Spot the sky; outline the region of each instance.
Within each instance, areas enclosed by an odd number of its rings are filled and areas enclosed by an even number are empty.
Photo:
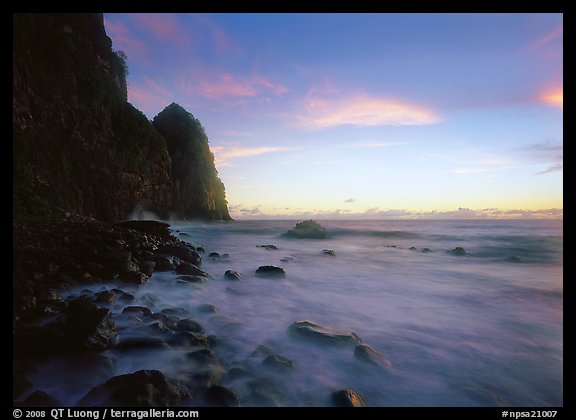
[[[105,27],[115,50],[123,50],[128,58],[128,100],[151,119],[172,102],[182,105],[201,122],[208,136],[220,178],[224,182],[231,215],[234,219],[295,218],[563,218],[563,14],[407,14],[105,14]]]

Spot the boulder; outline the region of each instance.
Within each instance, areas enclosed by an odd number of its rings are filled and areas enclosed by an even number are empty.
[[[114,225],[134,230],[144,233],[149,234],[160,237],[166,239],[171,239],[172,237],[169,228],[170,224],[162,222],[151,220],[131,220],[117,223]]]
[[[181,262],[180,264],[176,266],[176,272],[179,274],[187,275],[204,276],[204,277],[208,276],[208,274],[194,265],[195,264],[185,262]]]
[[[280,372],[289,372],[294,370],[296,366],[293,361],[285,357],[280,355],[274,354],[275,355],[270,355],[265,358],[262,363],[266,366]]]
[[[150,316],[152,315],[152,311],[148,308],[143,306],[126,306],[122,311],[122,313],[134,313],[139,314],[145,316]]]
[[[323,254],[331,256],[336,256],[335,251],[330,249],[324,249],[322,252]]]
[[[178,258],[182,261],[197,265],[201,265],[201,256],[196,252],[194,247],[187,245],[166,245],[168,246],[163,246],[158,249],[158,253],[160,253],[174,256]]]
[[[274,245],[270,244],[265,244],[267,245],[257,245],[257,247],[263,248],[269,250],[275,250],[279,249]]]
[[[388,360],[373,348],[371,346],[364,344],[360,344],[355,346],[354,352],[354,356],[358,359],[368,364],[373,366],[389,368],[392,366],[390,361]]]
[[[233,280],[239,280],[242,276],[242,274],[236,271],[230,270],[226,270],[225,274],[224,272],[224,276],[226,279]]]
[[[138,407],[167,407],[176,406],[189,396],[187,388],[182,384],[170,380],[161,372],[157,370],[141,370],[133,373],[115,376],[104,383],[95,387],[80,401],[79,406]]]
[[[239,395],[234,391],[226,387],[218,385],[213,385],[205,391],[205,402],[207,406],[218,407],[241,407],[240,399]]]
[[[462,256],[466,255],[466,251],[461,247],[456,247],[448,251],[451,255],[458,256]]]
[[[289,238],[306,239],[326,239],[328,236],[324,227],[312,220],[308,220],[299,223],[292,229],[282,235]]]
[[[186,318],[178,321],[175,328],[178,331],[182,331],[193,332],[203,334],[204,330],[202,326],[191,318]]]
[[[177,280],[185,282],[192,283],[201,284],[206,282],[206,279],[202,277],[194,275],[182,275],[177,277]]]
[[[170,256],[162,254],[156,254],[146,257],[146,260],[155,263],[154,271],[170,271],[174,270],[173,258]]]
[[[297,321],[289,326],[289,331],[304,338],[327,344],[339,345],[350,344],[356,344],[361,343],[361,340],[354,332],[337,330],[329,327],[325,327],[307,320]]]
[[[355,391],[351,389],[344,389],[332,393],[332,399],[335,406],[340,407],[365,407],[365,403],[363,399],[360,394]]]
[[[265,266],[261,266],[257,269],[255,273],[258,275],[262,276],[277,277],[284,277],[286,273],[285,269],[282,268],[277,266],[271,265],[267,265]]]
[[[212,304],[206,303],[202,304],[199,304],[197,308],[199,312],[204,313],[217,313],[218,311],[216,307]]]
[[[81,296],[69,302],[67,311],[65,315],[66,319],[64,327],[67,341],[72,347],[87,350],[92,350],[101,351],[112,347],[116,344],[117,334],[116,328],[109,309],[96,306],[88,296]]]

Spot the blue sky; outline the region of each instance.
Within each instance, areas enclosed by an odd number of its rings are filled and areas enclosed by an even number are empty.
[[[179,103],[201,121],[207,132],[234,218],[375,217],[404,218],[439,217],[562,217],[563,207],[563,16],[559,14],[105,14],[106,30],[116,50],[123,50],[129,58],[128,99],[151,119],[173,101]]]

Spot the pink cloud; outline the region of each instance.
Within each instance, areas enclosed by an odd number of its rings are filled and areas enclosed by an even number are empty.
[[[216,51],[221,52],[229,52],[233,51],[237,49],[233,44],[224,29],[223,29],[211,20],[208,16],[204,15],[194,15],[195,21],[203,27],[208,33],[214,47]]]
[[[150,115],[154,115],[161,111],[166,106],[173,102],[174,96],[170,90],[161,84],[145,76],[142,83],[132,83],[128,85],[128,97],[130,102]]]
[[[215,157],[216,165],[220,167],[232,166],[231,160],[238,158],[258,156],[264,154],[282,152],[292,150],[286,147],[276,147],[260,146],[252,147],[230,146],[213,146],[211,149]]]
[[[309,95],[302,104],[303,111],[297,117],[297,125],[309,129],[323,129],[342,125],[363,126],[396,125],[427,125],[441,122],[440,118],[429,108],[394,99],[376,98],[361,93],[350,96],[335,98]]]
[[[114,47],[117,50],[124,50],[130,56],[135,55],[139,57],[143,57],[147,54],[149,49],[147,44],[143,41],[134,37],[123,23],[112,20],[106,20],[105,25],[106,31],[113,41]]]
[[[181,25],[178,19],[174,14],[161,13],[159,14],[132,14],[131,16],[134,21],[145,28],[147,30],[157,39],[180,43],[186,42],[188,39],[187,31]]]
[[[528,46],[528,49],[537,49],[546,45],[554,41],[563,37],[563,25],[560,26],[549,32]]]
[[[547,103],[551,105],[559,108],[563,108],[563,86],[559,87],[555,87],[546,90],[540,94],[539,99],[543,102]]]
[[[210,98],[217,98],[225,96],[233,96],[254,97],[266,90],[278,95],[285,93],[289,90],[285,86],[274,84],[268,80],[262,77],[254,77],[243,80],[241,80],[230,74],[221,74],[216,82],[202,82],[200,86],[200,91],[203,96]]]

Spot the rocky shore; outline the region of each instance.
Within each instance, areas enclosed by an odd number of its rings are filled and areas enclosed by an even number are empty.
[[[75,404],[82,406],[282,406],[287,393],[285,383],[298,363],[263,345],[254,351],[253,357],[261,359],[260,368],[271,372],[268,376],[256,375],[247,368],[230,364],[214,351],[226,338],[227,324],[215,335],[208,335],[193,314],[180,307],[156,309],[153,295],[146,296],[149,301],[135,300],[133,292],[152,278],[154,272],[172,272],[178,275],[176,281],[197,286],[211,280],[210,275],[200,268],[205,250],[177,239],[171,232],[168,224],[154,221],[135,221],[109,224],[88,218],[70,215],[57,219],[14,222],[13,297],[13,399],[16,406],[60,406],[64,403],[31,381],[36,367],[44,361],[57,357],[71,358],[102,381],[91,387]],[[352,332],[339,331],[305,320],[286,327],[298,339],[309,341],[314,345],[338,344],[350,347],[350,356],[375,367],[391,367],[390,363]],[[177,379],[155,369],[136,369],[131,373],[114,376],[107,350],[120,354],[127,352],[173,350],[186,355],[181,374]],[[353,389],[335,390],[319,405],[360,406],[366,403]],[[257,270],[258,274],[275,277],[285,274],[281,267],[264,266]],[[217,308],[207,302],[197,308],[199,313],[217,313]],[[225,280],[241,280],[241,274],[228,269]]]

